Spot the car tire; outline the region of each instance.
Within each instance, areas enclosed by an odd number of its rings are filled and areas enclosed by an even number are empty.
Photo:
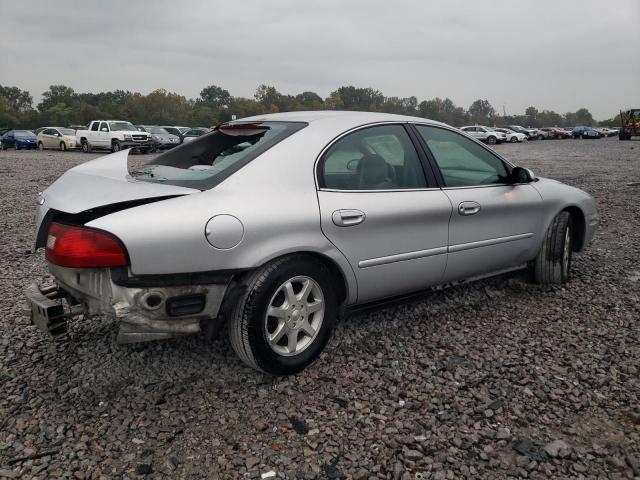
[[[229,334],[232,347],[243,362],[252,368],[274,375],[288,375],[297,373],[307,367],[319,356],[329,339],[338,310],[336,295],[332,287],[335,281],[328,267],[314,258],[303,255],[294,255],[272,261],[248,275],[242,283],[245,288],[232,307],[229,323]],[[269,309],[279,315],[268,315]],[[300,297],[307,291],[306,299]]]
[[[537,138],[539,140],[544,140],[545,137],[542,135],[538,135]]]
[[[63,152],[67,150],[66,144],[64,142],[60,142],[59,148],[60,146],[60,151],[64,151]]]
[[[38,142],[38,149],[42,151],[44,150],[44,146],[42,142]]]
[[[541,249],[533,263],[533,270],[535,282],[541,284],[561,284],[567,282],[570,277],[570,273],[572,257],[573,230],[570,213],[566,211],[562,211],[556,216],[548,229]]]
[[[111,152],[116,153],[114,152],[118,152],[121,150],[121,146],[118,140],[113,140],[111,146]]]
[[[518,141],[517,137],[513,136],[512,138],[511,136],[510,143],[514,143],[518,142]]]
[[[91,151],[91,147],[87,140],[82,140],[81,143],[82,151],[85,153],[90,153]]]
[[[18,143],[16,143],[18,142],[14,143],[14,148],[16,151],[20,150],[20,147]]]
[[[8,149],[7,148],[6,145],[2,144],[0,145],[0,149],[4,151]]]
[[[488,138],[487,136],[487,143],[491,145],[495,145],[497,142],[497,138],[493,136],[489,136]]]

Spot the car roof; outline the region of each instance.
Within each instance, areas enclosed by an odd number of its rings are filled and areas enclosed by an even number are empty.
[[[420,117],[374,112],[330,110],[332,111],[303,111],[285,112],[260,115],[239,119],[233,122],[260,121],[284,121],[314,123],[323,123],[338,119],[347,123],[351,123],[355,126],[371,123],[391,121],[404,122],[416,122],[433,124],[438,125],[444,125],[443,123]]]

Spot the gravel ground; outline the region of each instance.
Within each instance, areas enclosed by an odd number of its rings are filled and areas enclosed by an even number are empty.
[[[529,283],[524,273],[511,274],[432,294],[422,301],[364,314],[339,323],[327,350],[312,367],[295,377],[274,379],[241,366],[224,335],[212,344],[197,337],[131,346],[116,345],[114,324],[105,318],[71,324],[69,337],[53,342],[45,338],[22,313],[22,291],[32,280],[48,280],[41,252],[30,256],[35,195],[69,168],[96,155],[34,151],[0,152],[0,224],[2,235],[0,246],[0,477],[29,478],[164,478],[258,478],[271,470],[277,478],[434,479],[477,478],[640,478],[640,231],[639,186],[628,184],[640,181],[640,142],[598,141],[542,141],[495,147],[503,154],[540,175],[553,177],[591,192],[598,202],[602,223],[594,243],[574,260],[574,279],[563,288],[542,288]]]

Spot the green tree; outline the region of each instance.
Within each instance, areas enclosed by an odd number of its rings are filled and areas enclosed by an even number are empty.
[[[535,107],[531,106],[525,110],[526,122],[527,126],[532,127],[540,127],[538,120],[538,114],[539,112]]]
[[[316,93],[310,91],[306,91],[298,95],[294,98],[302,110],[320,110],[325,107],[323,99]]]
[[[28,91],[19,89],[18,87],[0,86],[0,96],[4,97],[9,107],[18,114],[32,109],[32,97]]]
[[[342,107],[347,110],[364,111],[380,111],[385,99],[384,95],[378,90],[370,88],[359,88],[352,86],[339,87],[335,92],[332,92],[331,96],[337,94],[341,101]]]
[[[11,104],[4,96],[0,96],[0,127],[4,127],[13,128],[17,126],[19,122],[19,117],[18,113]]]
[[[471,122],[477,124],[487,124],[485,125],[493,124],[496,114],[495,110],[488,100],[484,100],[478,99],[472,103],[468,110],[469,117]]]
[[[228,107],[231,103],[232,97],[229,91],[215,85],[211,85],[204,88],[200,93],[200,97],[196,102],[206,105],[215,109],[220,109]]]
[[[55,105],[61,103],[68,105],[72,105],[76,99],[75,91],[71,88],[63,85],[51,85],[47,91],[42,94],[42,100],[38,105],[38,110],[42,112],[46,111]]]

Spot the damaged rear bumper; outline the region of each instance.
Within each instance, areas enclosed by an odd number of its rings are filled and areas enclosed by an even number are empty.
[[[218,322],[218,314],[231,277],[221,278],[218,283],[204,284],[136,286],[125,286],[114,283],[109,268],[93,269],[60,267],[50,264],[49,269],[56,279],[58,285],[40,289],[35,283],[26,289],[25,294],[32,322],[41,330],[54,337],[66,332],[66,324],[69,319],[81,316],[106,315],[116,319],[119,324],[118,343],[130,343],[169,338],[190,334],[196,334]]]

